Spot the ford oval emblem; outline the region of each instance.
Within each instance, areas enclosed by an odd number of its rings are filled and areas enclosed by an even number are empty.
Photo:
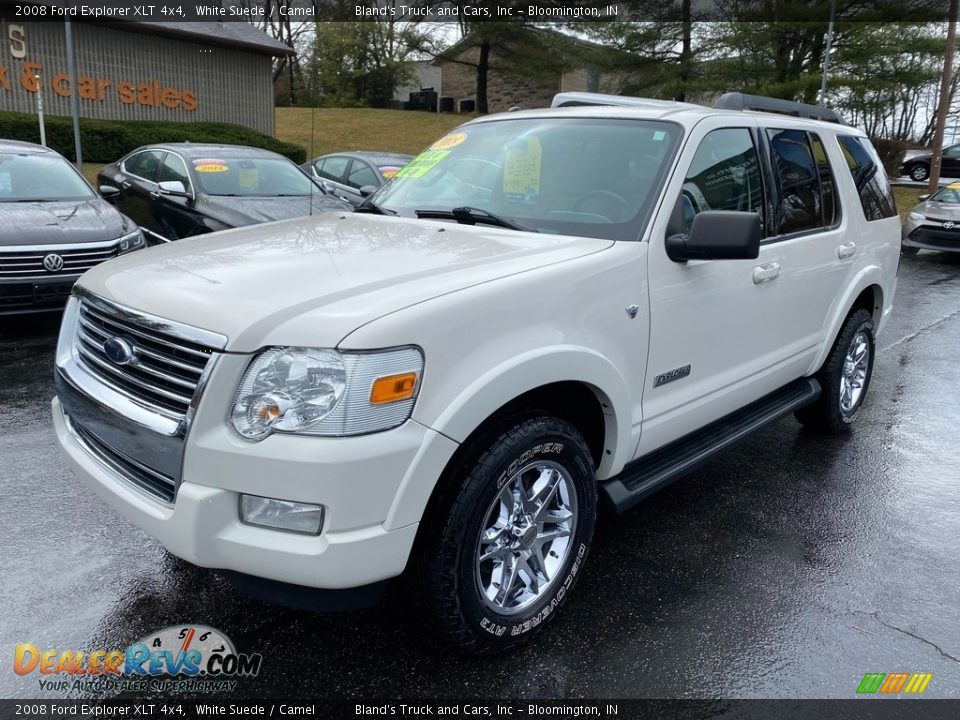
[[[103,350],[108,360],[114,364],[120,366],[124,366],[133,363],[136,359],[135,349],[131,343],[124,339],[119,337],[113,337],[106,340],[103,344]]]

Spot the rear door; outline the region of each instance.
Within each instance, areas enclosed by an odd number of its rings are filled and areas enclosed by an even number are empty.
[[[346,182],[348,169],[352,158],[345,156],[331,156],[322,159],[315,164],[316,173],[322,181],[326,181],[332,184],[337,195],[353,202],[358,202],[359,193],[353,192]]]

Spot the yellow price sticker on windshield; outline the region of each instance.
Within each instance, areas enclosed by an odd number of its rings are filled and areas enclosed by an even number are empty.
[[[229,168],[226,164],[207,163],[196,165],[193,167],[197,172],[206,173],[214,173],[227,172]]]
[[[502,187],[504,194],[531,198],[540,194],[542,147],[537,137],[518,138],[508,149],[505,157]]]
[[[948,185],[947,184],[947,189],[956,190],[960,190],[960,183],[952,183]]]
[[[441,138],[430,146],[430,150],[448,150],[461,144],[467,139],[467,134],[462,132],[458,133],[449,134]]]
[[[421,178],[447,156],[450,154],[450,150],[427,150],[416,157],[407,165],[396,173],[395,179],[410,178]]]

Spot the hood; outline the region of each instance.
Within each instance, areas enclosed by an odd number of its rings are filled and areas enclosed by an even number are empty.
[[[916,206],[913,211],[921,214],[930,219],[960,222],[960,204],[956,203],[933,202],[927,201]]]
[[[311,197],[304,196],[292,197],[252,197],[202,196],[199,208],[203,213],[232,227],[237,227],[307,216],[333,211],[352,211],[352,205],[338,198],[318,192]]]
[[[612,241],[532,233],[440,222],[368,215],[330,214],[209,234],[139,251],[96,267],[81,278],[80,284],[94,293],[139,310],[227,335],[229,351],[250,352],[267,345],[306,345],[332,348],[357,327],[400,309],[478,284],[612,247]]]
[[[31,245],[78,244],[105,241],[115,239],[134,229],[132,222],[127,220],[118,210],[100,198],[92,198],[88,200],[74,201],[27,202],[0,202],[0,246],[6,247]]]

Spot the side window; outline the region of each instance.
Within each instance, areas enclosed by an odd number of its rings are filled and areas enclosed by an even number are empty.
[[[161,166],[157,182],[177,181],[181,182],[186,190],[190,190],[190,181],[186,166],[180,157],[172,153],[168,153],[165,157]]]
[[[836,207],[837,198],[833,173],[826,152],[825,147],[820,137],[814,133],[809,133],[812,150],[819,177],[822,209],[822,225],[826,227],[832,227],[840,217]]]
[[[696,214],[705,210],[728,210],[757,212],[763,218],[763,188],[757,153],[749,130],[745,128],[716,129],[708,133],[701,142],[692,161],[683,185],[682,207],[688,233]]]
[[[843,153],[858,193],[865,217],[869,221],[879,220],[897,215],[895,203],[886,174],[874,149],[866,138],[850,136],[838,136],[838,141]]]
[[[815,229],[823,226],[823,215],[820,174],[812,152],[807,133],[801,130],[790,130],[768,129],[767,133],[770,144],[772,160],[778,186],[778,195],[774,203],[774,234],[786,234]]]
[[[329,180],[341,182],[350,158],[337,156],[324,159],[317,169],[318,175],[322,178]]]
[[[358,189],[363,186],[369,185],[378,186],[379,182],[372,168],[363,161],[354,160],[347,179],[346,184],[354,188]]]
[[[163,153],[159,151],[145,151],[136,155],[124,162],[123,166],[125,171],[130,174],[152,182],[153,181]]]
[[[954,158],[960,158],[960,145],[955,145],[945,149],[943,152],[943,157]]]

